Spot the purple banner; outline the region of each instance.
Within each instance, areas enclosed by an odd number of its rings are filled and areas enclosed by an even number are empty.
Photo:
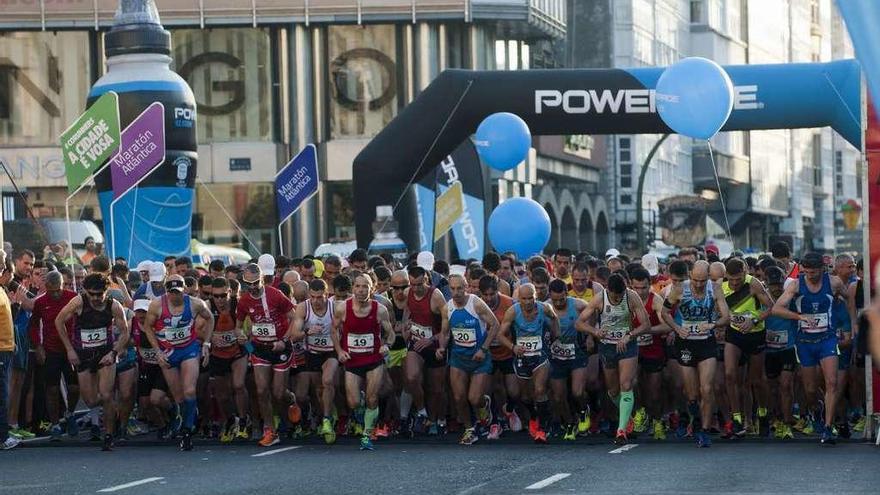
[[[161,164],[165,158],[164,106],[158,102],[154,102],[148,107],[122,131],[119,151],[111,160],[110,166],[114,199],[118,199],[134,187]]]

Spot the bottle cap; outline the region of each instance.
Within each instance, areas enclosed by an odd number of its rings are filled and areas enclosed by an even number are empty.
[[[114,26],[105,37],[105,54],[109,57],[126,54],[145,53],[156,53],[170,55],[171,47],[171,40],[170,33],[162,27],[156,6],[153,0],[120,0],[114,19]]]

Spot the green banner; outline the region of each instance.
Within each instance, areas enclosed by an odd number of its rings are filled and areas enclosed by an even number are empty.
[[[97,172],[98,167],[117,152],[120,142],[120,122],[117,93],[111,91],[104,94],[89,107],[67,130],[62,133],[60,139],[69,193],[74,191],[93,174]]]

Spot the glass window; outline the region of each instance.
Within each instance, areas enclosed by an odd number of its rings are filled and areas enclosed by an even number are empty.
[[[196,207],[193,217],[193,237],[206,244],[219,245],[244,249],[254,255],[266,252],[272,252],[277,244],[277,220],[275,208],[266,208],[266,204],[274,204],[274,193],[272,183],[217,183],[196,185]],[[235,224],[227,217],[226,212],[234,220]]]
[[[632,186],[632,177],[630,176],[621,176],[620,179],[620,187],[623,188],[631,188]]]
[[[631,205],[632,203],[632,195],[628,194],[622,194],[620,197],[620,203],[623,205]]]
[[[174,68],[190,85],[194,92],[198,110],[197,129],[199,142],[238,141],[264,141],[273,139],[273,88],[272,83],[270,37],[268,29],[240,28],[217,29],[186,29],[172,30]]]
[[[90,87],[91,65],[88,36],[87,32],[0,32],[0,142],[5,145],[42,146],[58,146],[58,136],[85,110],[87,95]]]
[[[374,136],[389,123],[396,114],[397,104],[396,60],[396,44],[395,27],[391,25],[333,25],[328,28],[329,48],[330,116],[331,138],[357,137],[361,138]]]

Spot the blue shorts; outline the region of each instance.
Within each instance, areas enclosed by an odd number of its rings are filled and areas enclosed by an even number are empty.
[[[137,363],[137,353],[134,347],[129,347],[126,353],[119,356],[119,360],[116,364],[116,370],[117,374],[127,371],[134,368]]]
[[[797,342],[796,346],[797,354],[799,362],[802,367],[813,367],[818,365],[824,359],[833,356],[838,356],[837,339],[833,336],[817,342]]]
[[[25,319],[23,325],[15,325],[14,334],[14,339],[16,348],[12,360],[12,365],[13,369],[26,370],[28,365],[30,346],[30,341],[28,331],[27,319]]]
[[[632,339],[627,346],[623,353],[618,353],[616,344],[612,344],[600,343],[598,347],[600,358],[604,369],[617,369],[619,361],[623,359],[634,358],[638,356],[639,351],[636,339]]]
[[[198,359],[201,354],[201,345],[198,341],[194,341],[184,348],[174,348],[166,354],[169,365],[173,368],[179,368],[182,362],[191,359]]]
[[[485,358],[479,362],[465,356],[463,356],[453,352],[450,355],[448,361],[449,366],[463,371],[468,374],[491,374],[493,370],[493,366],[491,356],[489,353],[485,353]]]
[[[566,379],[570,376],[572,371],[579,369],[586,368],[588,361],[586,355],[576,355],[573,359],[560,360],[551,358],[550,361],[550,375],[551,379]]]

